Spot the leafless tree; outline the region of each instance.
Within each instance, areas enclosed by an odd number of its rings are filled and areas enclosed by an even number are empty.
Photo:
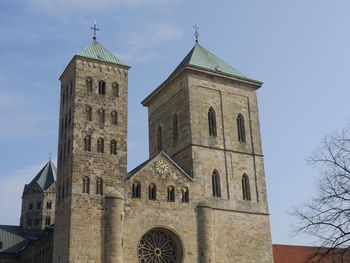
[[[299,220],[295,228],[297,232],[311,234],[319,239],[321,248],[310,258],[308,262],[328,262],[337,263],[350,262],[350,127],[327,137],[326,136],[322,143],[320,148],[307,160],[309,164],[313,165],[320,169],[321,174],[321,178],[318,184],[316,195],[310,202],[300,209],[295,209],[293,213],[296,215]]]

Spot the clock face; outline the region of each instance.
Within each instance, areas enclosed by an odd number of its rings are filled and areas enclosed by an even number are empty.
[[[162,175],[166,173],[167,171],[168,173],[168,166],[165,161],[161,160],[157,161],[155,165],[155,169],[157,173]]]

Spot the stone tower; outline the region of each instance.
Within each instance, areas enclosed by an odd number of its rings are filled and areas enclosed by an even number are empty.
[[[128,67],[97,42],[95,38],[93,42],[79,54],[74,56],[60,77],[61,84],[60,121],[58,151],[58,171],[56,199],[56,216],[54,242],[53,262],[57,263],[76,262],[101,262],[101,258],[105,257],[103,248],[106,241],[110,239],[103,223],[111,216],[103,213],[109,209],[105,207],[104,194],[118,190],[123,193],[122,182],[126,175],[127,163],[127,99]],[[108,198],[119,200],[120,195],[112,195]],[[115,203],[113,200],[105,203]]]
[[[198,262],[250,262],[272,262],[272,251],[265,179],[256,93],[263,83],[248,78],[197,43],[169,77],[141,103],[148,108],[150,158],[162,150],[172,158],[194,180],[198,193],[194,194],[200,201],[196,208],[197,214]]]
[[[57,174],[56,168],[50,159],[34,178],[30,183],[25,185],[22,196],[22,208],[21,213],[20,224],[23,229],[26,236],[29,236],[37,234],[47,226],[53,224],[54,224],[55,212],[55,190]]]

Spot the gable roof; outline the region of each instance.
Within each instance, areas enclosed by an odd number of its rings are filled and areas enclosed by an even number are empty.
[[[44,191],[46,191],[57,179],[57,170],[51,160],[49,160],[46,164],[35,177],[30,183],[25,185],[23,194],[28,193],[36,184]]]
[[[127,66],[127,65],[117,58],[109,51],[100,44],[95,40],[90,44],[82,51],[78,54],[80,56],[90,58],[107,62],[120,65]]]
[[[26,242],[24,235],[23,228],[20,226],[0,225],[0,242],[2,242],[2,249],[0,249],[0,253],[15,253],[24,247]]]
[[[191,181],[193,181],[193,178],[188,175],[180,166],[176,164],[176,162],[169,157],[164,151],[161,151],[161,152],[155,155],[149,159],[139,165],[128,173],[127,178],[128,179],[129,179],[139,171],[146,166],[151,162],[157,157],[160,155],[161,155],[169,161],[178,169],[182,172],[185,177]]]
[[[231,66],[215,55],[200,45],[200,44],[196,43],[195,45],[186,56],[180,63],[176,68],[171,75],[179,69],[185,65],[190,65],[202,68],[209,70],[223,73],[235,76],[241,77],[245,77],[244,75]]]

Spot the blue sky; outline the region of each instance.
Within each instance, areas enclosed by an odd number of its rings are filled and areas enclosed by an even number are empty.
[[[312,238],[305,236],[293,236],[290,227],[296,220],[287,213],[295,206],[299,206],[313,196],[318,171],[305,163],[305,159],[316,150],[324,136],[348,125],[349,121],[348,99],[350,95],[347,79],[350,64],[349,1],[302,0],[287,1],[269,0],[220,0],[216,1],[164,0],[62,0],[58,1],[38,0],[0,0],[1,39],[0,44],[0,209],[0,224],[19,224],[20,198],[24,184],[29,182],[48,159],[50,150],[55,160],[57,152],[59,96],[59,77],[72,57],[86,47],[92,40],[92,32],[89,28],[95,19],[100,30],[97,36],[99,42],[124,62],[132,66],[129,73],[128,171],[148,157],[148,139],[147,110],[140,105],[140,101],[165,80],[194,44],[193,25],[197,24],[201,27],[199,40],[202,45],[247,76],[265,82],[258,92],[259,108],[271,220],[272,238],[274,243],[297,244],[314,244]]]

